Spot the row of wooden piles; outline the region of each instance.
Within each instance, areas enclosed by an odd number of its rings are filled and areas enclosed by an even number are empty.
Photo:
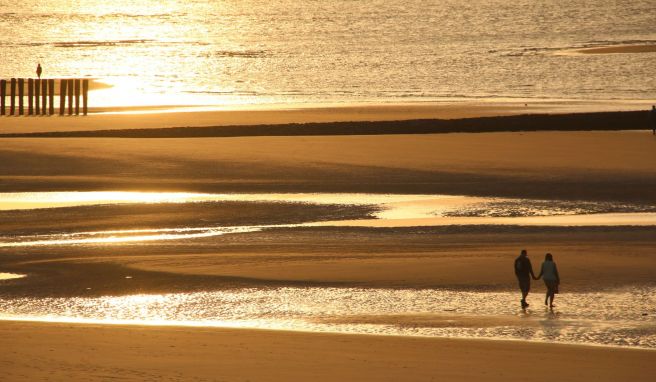
[[[80,115],[80,108],[83,115],[87,115],[88,109],[88,101],[89,79],[35,79],[13,78],[9,80],[4,79],[0,80],[0,115],[19,116],[55,115],[55,95],[59,98],[59,115]]]

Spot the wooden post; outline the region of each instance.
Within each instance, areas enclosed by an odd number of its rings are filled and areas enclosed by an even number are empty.
[[[67,83],[68,91],[68,115],[72,115],[73,111],[73,101],[74,85],[74,81],[73,79],[69,79],[67,80],[68,84]]]
[[[89,81],[88,79],[84,79],[82,83],[83,92],[82,90],[83,98],[83,115],[87,116],[88,108],[88,99]]]
[[[34,110],[33,109],[34,105],[33,104],[33,95],[34,81],[31,77],[28,80],[28,115],[33,115]]]
[[[23,78],[19,78],[18,81],[18,114],[20,115],[24,115],[24,84],[25,82]]]
[[[53,115],[54,113],[54,102],[55,84],[55,80],[53,79],[49,79],[48,82],[49,102],[49,115]]]
[[[35,114],[38,115],[40,114],[40,84],[41,80],[37,78],[34,82],[35,87],[34,91],[35,99],[34,105],[35,103]]]
[[[47,98],[48,84],[48,80],[44,79],[40,81],[42,81],[42,115],[46,115],[47,113]]]
[[[80,79],[75,79],[74,83],[75,85],[75,115],[79,115],[80,107],[80,98],[81,84]]]
[[[5,115],[6,102],[5,98],[6,94],[6,80],[2,79],[1,81],[0,79],[0,115]]]
[[[61,79],[60,82],[60,91],[59,95],[60,101],[60,115],[64,115],[65,111],[65,103],[67,91],[67,80],[65,79]]]
[[[16,86],[16,80],[17,79],[13,78],[10,81],[10,114],[8,115],[14,115],[15,113],[15,106]]]

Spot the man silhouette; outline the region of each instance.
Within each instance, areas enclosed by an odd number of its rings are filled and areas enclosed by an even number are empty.
[[[36,69],[36,73],[39,79],[40,79],[42,72],[42,68],[39,62]]]
[[[530,260],[527,256],[527,252],[524,248],[516,259],[514,263],[514,268],[516,276],[518,280],[520,289],[522,294],[521,304],[522,310],[530,305],[526,302],[526,298],[530,290],[530,278],[537,279],[534,274]]]

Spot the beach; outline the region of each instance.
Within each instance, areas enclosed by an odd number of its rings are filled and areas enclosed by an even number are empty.
[[[653,306],[636,307],[641,327],[628,329],[644,345],[602,346],[584,337],[567,337],[568,320],[577,320],[575,298],[653,288],[656,266],[654,225],[545,225],[479,224],[422,226],[422,220],[405,222],[377,217],[383,204],[327,201],[319,204],[242,200],[214,202],[135,204],[97,204],[0,211],[2,234],[0,271],[28,276],[0,282],[3,298],[16,313],[42,301],[117,298],[136,296],[215,293],[281,293],[301,291],[343,290],[388,295],[437,291],[473,298],[492,296],[492,311],[454,305],[454,311],[383,313],[320,317],[327,326],[346,322],[363,328],[391,326],[402,330],[519,328],[517,333],[551,328],[547,318],[555,318],[554,336],[510,340],[489,335],[449,338],[424,335],[376,335],[306,329],[295,331],[206,325],[192,317],[180,324],[164,319],[151,326],[141,318],[113,319],[107,304],[108,321],[95,313],[64,319],[65,309],[48,319],[40,309],[7,318],[0,325],[5,380],[105,380],[110,377],[137,380],[489,380],[649,380],[654,373]],[[557,126],[549,132],[535,126],[536,115],[561,113],[542,108],[526,113],[522,104],[498,108],[404,106],[341,110],[244,112],[193,111],[164,114],[105,114],[86,117],[0,118],[0,134],[48,132],[114,131],[119,137],[0,137],[0,190],[5,196],[14,193],[121,191],[233,194],[318,193],[356,195],[444,195],[538,201],[536,211],[560,203],[571,209],[601,208],[597,213],[649,213],[656,202],[656,139],[630,115],[615,111],[607,128],[595,130],[597,113],[576,116],[591,126],[581,130]],[[554,317],[542,307],[543,281],[535,282],[529,300],[534,308],[527,314],[520,313],[512,262],[524,247],[537,268],[546,252],[553,253],[563,276],[562,295],[555,298],[559,311]],[[434,121],[497,117],[480,131],[402,133],[409,120]],[[126,230],[151,234],[177,227],[202,230],[208,226],[242,230],[196,237],[150,238],[121,242]],[[244,131],[266,125],[298,123],[299,134],[270,135],[265,128],[256,136],[221,136],[221,126],[241,126]],[[332,122],[367,122],[367,134],[331,134]],[[134,129],[169,129],[170,138],[130,137]],[[526,213],[512,204],[498,213],[510,218]],[[504,131],[504,123],[527,125],[526,131]],[[92,241],[106,231],[116,243]],[[323,123],[312,134],[303,131],[307,123]],[[89,242],[67,242],[78,235]],[[382,221],[379,227],[367,222],[374,218]],[[204,127],[212,132],[195,137]],[[22,245],[40,239],[45,244]]]
[[[654,61],[656,49],[655,0],[572,0],[567,2],[374,0],[370,1],[229,0],[53,1],[0,2],[0,276],[0,381],[584,381],[652,381],[656,372],[656,122]]]

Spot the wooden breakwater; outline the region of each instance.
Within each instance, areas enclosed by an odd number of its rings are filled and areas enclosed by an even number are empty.
[[[81,115],[87,115],[88,105],[89,79],[57,79],[11,78],[10,80],[0,79],[0,116],[29,116],[52,115],[56,114],[55,105],[55,96],[59,102],[58,115]]]

